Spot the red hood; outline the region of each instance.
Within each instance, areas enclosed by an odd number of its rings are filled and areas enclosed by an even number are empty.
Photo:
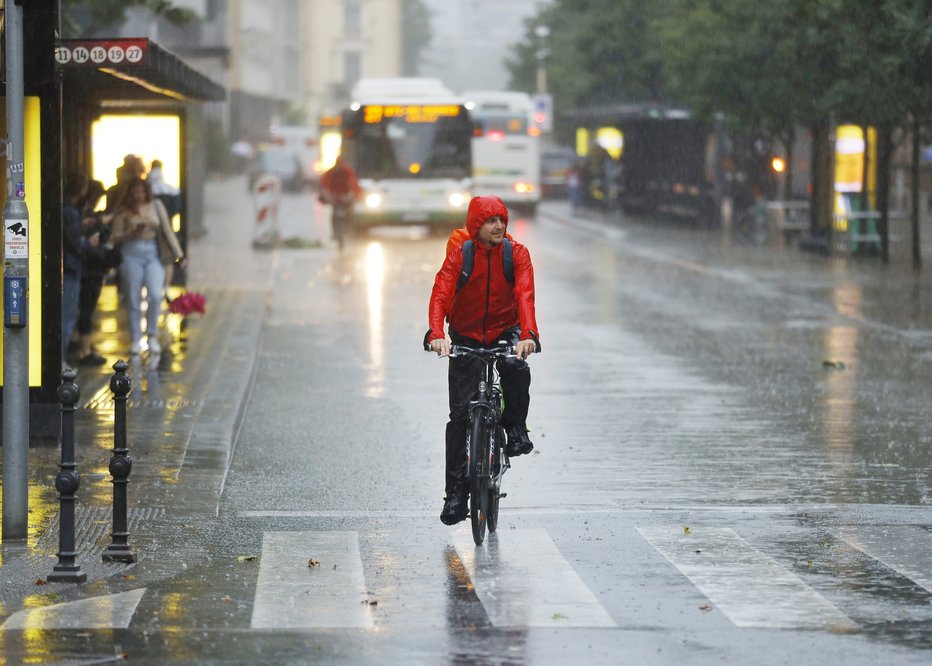
[[[478,229],[490,218],[496,216],[501,216],[504,221],[507,231],[508,217],[508,211],[502,200],[496,196],[487,195],[474,197],[470,202],[467,213],[466,228],[471,238],[477,240]]]

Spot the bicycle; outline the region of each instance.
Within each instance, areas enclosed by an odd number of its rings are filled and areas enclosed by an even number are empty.
[[[481,360],[485,365],[485,372],[479,381],[475,400],[470,402],[467,426],[467,465],[470,495],[469,503],[472,532],[476,546],[483,543],[487,530],[493,534],[498,527],[499,503],[507,494],[501,492],[502,477],[511,466],[504,449],[506,435],[501,423],[503,400],[496,364],[497,360],[516,357],[510,345],[500,344],[490,348],[474,348],[453,344],[451,348],[450,358],[467,356]]]
[[[334,197],[326,196],[321,195],[323,201],[330,204],[332,208],[331,213],[331,220],[333,237],[341,251],[344,247],[346,237],[349,231],[350,220],[355,199],[352,195],[347,194]]]

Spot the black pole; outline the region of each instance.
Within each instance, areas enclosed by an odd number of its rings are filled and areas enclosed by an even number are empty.
[[[68,369],[62,373],[62,382],[58,389],[58,397],[61,407],[61,459],[60,470],[55,480],[55,486],[59,493],[60,507],[60,527],[58,561],[47,580],[54,582],[85,582],[87,577],[76,560],[75,543],[75,508],[76,494],[81,482],[75,460],[75,441],[74,418],[75,406],[80,396],[79,386],[74,381],[77,375],[76,370]]]
[[[113,492],[113,518],[112,541],[103,554],[102,559],[107,562],[116,561],[127,563],[136,562],[136,555],[128,544],[127,491],[132,465],[132,460],[128,454],[126,431],[126,401],[131,388],[130,378],[125,374],[129,364],[120,359],[113,367],[115,372],[110,381],[110,388],[114,395],[114,443],[113,454],[109,464],[109,470],[112,476]]]

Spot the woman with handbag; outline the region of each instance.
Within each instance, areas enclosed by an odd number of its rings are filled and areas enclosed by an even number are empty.
[[[159,251],[160,239],[163,246],[169,248],[174,258],[184,263],[183,251],[172,229],[162,203],[153,197],[148,183],[140,178],[133,178],[127,184],[112,221],[112,241],[121,248],[122,260],[120,272],[122,288],[127,310],[131,341],[130,353],[140,354],[142,340],[141,319],[142,289],[146,290],[146,331],[150,353],[161,353],[157,333],[165,276],[165,268]]]

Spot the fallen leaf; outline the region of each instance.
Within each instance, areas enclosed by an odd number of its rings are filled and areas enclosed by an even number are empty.
[[[367,600],[362,600],[361,604],[370,606],[374,606],[378,605],[378,600]]]
[[[46,585],[48,584],[46,580],[41,578],[37,578],[35,582],[36,585]]]
[[[554,613],[551,617],[552,620],[559,620],[568,619],[568,616],[565,615],[561,613]]]
[[[308,567],[312,568],[320,566],[320,562],[314,559],[309,559],[308,562]]]
[[[691,530],[689,526],[683,528],[683,532],[686,536],[687,535],[691,534]]]
[[[824,368],[829,368],[842,370],[846,367],[844,363],[840,361],[824,360],[822,364]]]
[[[127,580],[135,580],[136,577],[133,575],[124,575],[124,579]]]
[[[46,598],[47,598],[54,601],[54,600],[58,600],[60,598],[57,594],[53,592],[50,592],[45,594]]]
[[[257,556],[253,555],[242,555],[237,557],[237,560],[241,562],[253,561],[257,559]]]
[[[699,609],[705,612],[708,612],[712,610],[712,606],[708,604],[704,604],[704,605],[699,606]]]
[[[699,554],[702,552],[701,549],[696,549],[694,552],[694,553]]]

